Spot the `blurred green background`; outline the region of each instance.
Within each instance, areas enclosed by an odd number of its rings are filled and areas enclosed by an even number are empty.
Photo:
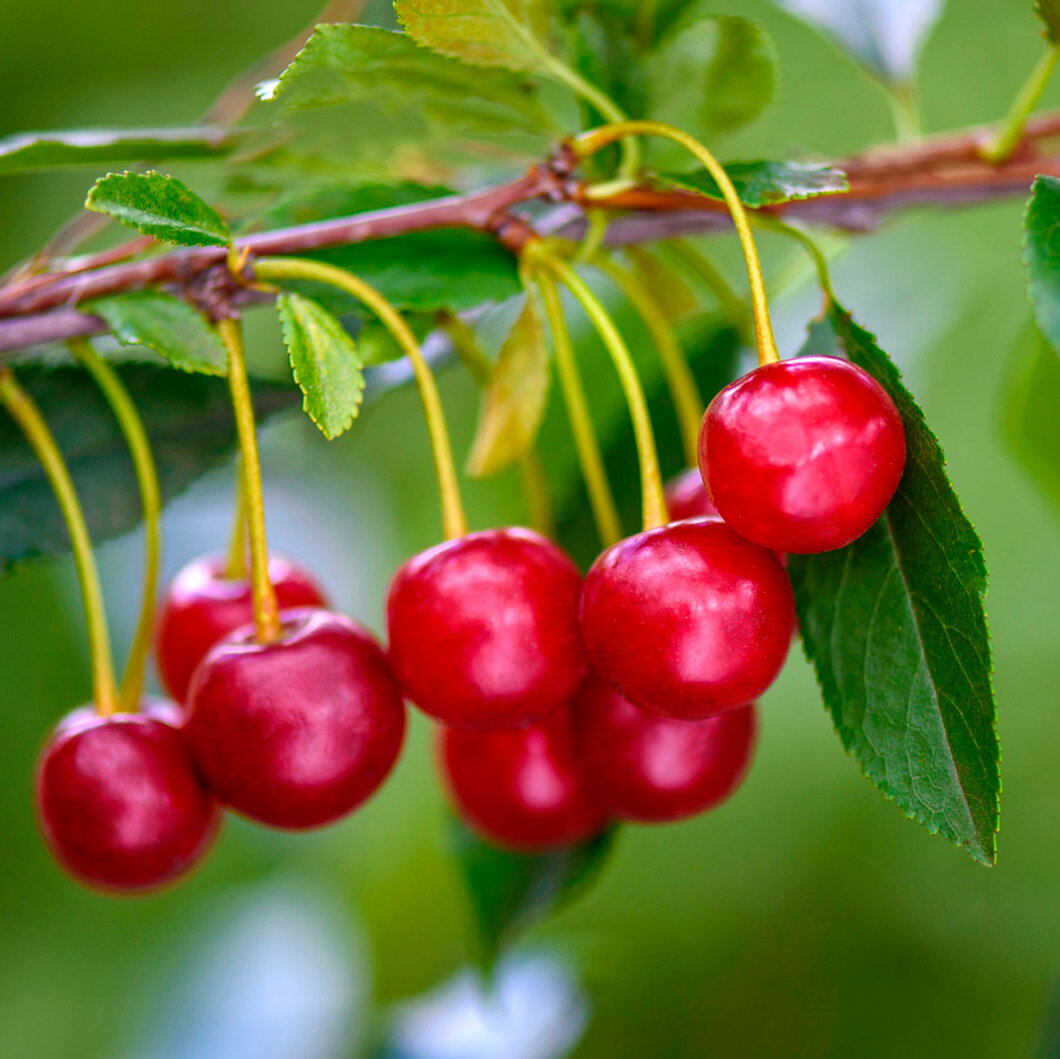
[[[1006,451],[1001,426],[1013,344],[1027,315],[1019,255],[1020,201],[943,214],[917,210],[856,241],[833,263],[838,296],[899,362],[947,451],[952,479],[986,546],[1005,792],[998,868],[985,870],[905,819],[866,783],[836,741],[808,667],[796,649],[779,684],[764,698],[761,748],[750,778],[735,800],[707,818],[658,829],[628,828],[595,891],[532,937],[564,955],[587,992],[591,1019],[577,1056],[1010,1057],[1039,1055],[1060,970],[1060,655],[1058,644],[1060,524]],[[467,961],[467,912],[444,846],[444,807],[435,782],[426,725],[418,718],[399,770],[380,795],[353,819],[317,835],[277,836],[232,820],[211,858],[191,880],[163,896],[122,902],[88,894],[59,874],[37,838],[29,796],[35,754],[50,724],[89,693],[73,572],[64,564],[26,569],[0,583],[0,716],[0,1055],[31,1059],[206,1055],[195,1044],[204,1006],[187,992],[229,966],[235,978],[267,962],[244,936],[229,952],[209,947],[249,909],[267,907],[245,927],[280,967],[300,954],[298,927],[268,912],[270,895],[310,916],[331,948],[301,954],[320,973],[268,979],[262,1017],[248,1015],[247,1036],[208,1055],[275,1054],[242,1050],[271,1008],[303,990],[301,1057],[356,1055],[367,1018],[360,1004],[386,1005],[433,987]],[[36,5],[0,0],[0,134],[42,128],[191,122],[238,71],[301,28],[317,11],[315,0],[81,4],[65,0]],[[301,416],[267,430],[264,454],[273,546],[313,565],[344,609],[378,629],[388,574],[405,556],[437,538],[438,516],[415,396],[403,391],[375,406],[343,441],[327,447]],[[762,0],[713,7],[761,19],[776,43],[782,70],[780,94],[762,122],[723,144],[730,158],[807,151],[841,156],[892,136],[883,93],[821,37]],[[952,0],[924,52],[920,85],[929,132],[998,117],[1041,48],[1029,0]],[[0,179],[0,270],[32,252],[78,207],[94,173]],[[225,540],[230,472],[217,472],[176,503],[167,516],[166,571]],[[138,589],[139,542],[134,538],[104,545],[100,553],[117,640],[127,643]],[[467,486],[473,522],[483,526],[521,518],[514,480]],[[787,293],[776,306],[782,352],[793,351],[818,299],[809,285]],[[458,446],[467,448],[476,396],[459,373],[447,372],[443,387]],[[314,1003],[344,1030],[311,1045]],[[212,1017],[225,1021],[224,990],[209,987]],[[767,241],[767,263],[784,265],[791,250]]]

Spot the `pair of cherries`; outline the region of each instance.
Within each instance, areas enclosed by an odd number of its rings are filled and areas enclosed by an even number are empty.
[[[74,875],[106,889],[148,889],[177,877],[202,855],[218,825],[217,800],[264,824],[290,828],[317,827],[347,813],[378,788],[399,754],[405,725],[403,697],[443,724],[439,757],[454,799],[468,822],[497,843],[521,849],[543,849],[589,837],[611,819],[672,820],[715,805],[735,788],[746,769],[755,735],[754,701],[779,675],[794,631],[793,596],[777,552],[825,550],[850,543],[875,521],[896,489],[904,461],[904,437],[898,413],[882,388],[862,370],[836,358],[806,358],[759,368],[722,391],[707,410],[700,439],[701,471],[720,517],[691,517],[628,538],[603,552],[584,580],[560,548],[527,529],[490,530],[440,545],[410,560],[396,574],[387,605],[389,656],[353,621],[326,611],[316,586],[291,566],[269,567],[283,611],[283,636],[273,643],[256,643],[249,621],[249,591],[244,583],[225,581],[216,564],[193,564],[176,580],[160,619],[158,650],[163,681],[185,708],[177,720],[152,710],[104,718],[74,715],[56,729],[42,756],[38,779],[38,811],[50,847]],[[708,493],[685,478],[671,497],[674,518],[708,510]],[[219,598],[227,592],[240,601],[229,610]]]

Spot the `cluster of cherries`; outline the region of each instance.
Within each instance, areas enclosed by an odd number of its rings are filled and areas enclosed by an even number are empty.
[[[905,460],[904,430],[893,402],[869,374],[839,358],[809,357],[761,366],[723,390],[707,409],[700,436],[700,469],[684,473],[667,491],[672,523],[624,539],[600,555],[584,579],[562,549],[534,531],[508,528],[473,533],[418,554],[396,572],[387,602],[388,652],[354,621],[328,610],[321,592],[303,570],[274,557],[268,570],[281,608],[282,636],[262,643],[254,632],[249,582],[227,578],[223,561],[205,558],[182,570],[170,588],[157,629],[158,670],[174,704],[147,703],[138,714],[73,713],[57,727],[42,753],[37,784],[39,815],[50,848],[71,874],[108,890],[146,890],[172,881],[202,856],[217,828],[222,805],[265,825],[296,830],[327,824],[351,811],[377,790],[400,755],[407,699],[440,723],[439,764],[455,806],[469,825],[492,842],[518,850],[539,851],[589,838],[614,820],[665,821],[687,817],[719,804],[742,782],[756,739],[756,700],[778,676],[793,638],[796,615],[782,555],[831,550],[855,540],[877,520],[898,486]]]

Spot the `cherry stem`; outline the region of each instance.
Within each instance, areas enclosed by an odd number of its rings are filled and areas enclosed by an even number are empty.
[[[985,161],[997,165],[1007,160],[1014,152],[1022,140],[1028,118],[1036,107],[1050,80],[1060,55],[1060,43],[1050,43],[1047,50],[1038,61],[1025,82],[1021,86],[997,132],[980,153]]]
[[[127,444],[133,464],[141,500],[144,529],[144,565],[142,594],[138,620],[121,685],[122,708],[128,712],[137,712],[142,695],[147,661],[154,629],[161,551],[161,499],[156,464],[143,421],[127,389],[118,374],[85,339],[73,339],[68,342],[69,349],[93,378],[111,409]]]
[[[760,366],[780,360],[772,328],[761,267],[747,214],[736,190],[723,167],[709,150],[694,138],[674,127],[654,121],[627,121],[602,127],[576,136],[571,143],[574,151],[579,158],[589,157],[607,145],[630,136],[651,135],[667,139],[682,146],[700,162],[717,183],[730,213],[740,241],[748,273],[756,343]]]
[[[99,715],[107,716],[119,711],[120,701],[113,668],[109,632],[98,571],[82,508],[65,462],[53,435],[34,401],[19,385],[9,368],[0,371],[0,400],[19,426],[43,467],[61,509],[70,537],[72,554],[79,581],[84,608],[92,674],[94,706]]]
[[[249,541],[251,582],[256,637],[259,643],[273,643],[283,635],[276,595],[268,573],[268,553],[259,455],[253,406],[247,373],[241,325],[237,319],[223,319],[216,325],[228,352],[228,378],[240,451],[240,469],[246,507],[247,530]]]
[[[225,572],[227,578],[231,580],[244,580],[248,577],[247,558],[247,505],[241,457],[237,456],[236,461],[233,512]]]
[[[698,462],[698,435],[705,406],[696,381],[672,327],[656,299],[635,274],[621,268],[603,254],[598,254],[590,261],[621,289],[642,320],[655,346],[679,424],[687,467],[695,467]]]
[[[546,537],[554,536],[555,522],[545,469],[536,447],[532,447],[518,458],[519,473],[530,526]],[[485,389],[490,382],[492,371],[491,362],[480,346],[471,328],[456,314],[443,310],[438,313],[436,318],[439,325],[449,338],[458,358],[479,387]]]
[[[755,223],[763,229],[787,236],[797,241],[808,254],[814,267],[820,287],[827,301],[832,302],[836,301],[834,290],[832,285],[827,262],[824,252],[814,239],[800,227],[765,215],[755,218]]]
[[[434,460],[441,502],[444,535],[451,540],[467,535],[468,526],[460,494],[451,443],[441,401],[434,378],[416,339],[399,313],[378,291],[346,270],[311,260],[283,257],[257,259],[251,265],[255,278],[281,282],[287,280],[314,280],[342,290],[370,308],[389,331],[411,363],[425,418]]]
[[[622,537],[622,527],[593,425],[556,283],[552,275],[540,268],[534,275],[552,336],[558,377],[574,441],[575,450],[599,537],[606,548]]]

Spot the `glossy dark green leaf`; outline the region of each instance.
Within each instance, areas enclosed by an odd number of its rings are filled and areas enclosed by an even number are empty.
[[[1036,0],[1034,7],[1035,11],[1045,28],[1045,36],[1050,43],[1057,43],[1060,38],[1060,0]]]
[[[521,931],[575,900],[596,880],[614,843],[616,831],[612,829],[584,843],[540,854],[528,855],[500,849],[481,840],[456,819],[451,824],[452,846],[459,870],[467,891],[483,956],[488,964]]]
[[[877,524],[851,546],[818,555],[788,557],[788,569],[795,592],[804,650],[813,664],[840,739],[878,789],[932,834],[941,834],[983,864],[994,863],[999,815],[1000,775],[989,639],[983,603],[987,576],[980,543],[947,478],[941,449],[891,361],[839,306],[829,313],[834,335],[851,360],[873,375],[895,400],[906,428],[907,467],[897,494]],[[826,331],[817,330],[818,349]]]
[[[85,204],[86,208],[112,216],[125,226],[134,228],[148,235],[182,245],[225,245],[230,237],[228,226],[216,211],[180,181],[173,177],[154,172],[140,173],[126,172],[121,174],[109,174],[99,179],[89,191]]]
[[[92,540],[97,543],[132,529],[141,518],[140,499],[126,445],[112,413],[89,375],[81,367],[28,364],[17,369],[18,380],[37,402],[67,460],[84,508]],[[115,366],[144,418],[156,457],[163,500],[168,501],[185,490],[197,478],[231,454],[235,441],[229,393],[224,381],[141,363],[128,363]],[[67,532],[49,485],[33,453],[11,418],[0,410],[0,573],[24,559],[65,554],[70,549]],[[255,383],[255,407],[260,421],[299,402],[294,387]]]
[[[1042,175],[1035,179],[1024,219],[1024,242],[1023,257],[1028,273],[1028,291],[1037,324],[1043,336],[1055,349],[1060,352],[1060,179]]]
[[[752,161],[727,163],[725,169],[743,203],[753,208],[827,194],[841,193],[849,190],[849,183],[845,173],[831,165],[808,162]],[[706,169],[697,169],[687,173],[663,173],[656,178],[665,185],[695,192],[714,199],[722,199],[721,191],[717,183]]]
[[[184,371],[212,375],[225,375],[227,371],[227,353],[216,331],[200,313],[179,297],[160,291],[144,290],[117,295],[83,304],[83,310],[102,316],[113,334],[125,345],[140,345],[154,350],[176,367]]]
[[[331,440],[348,429],[357,415],[364,395],[365,381],[361,361],[352,338],[335,317],[317,303],[296,293],[286,292],[279,295],[276,304],[294,377],[304,396],[303,408],[325,436]]]
[[[428,122],[450,126],[507,131],[515,127],[535,132],[546,122],[533,83],[507,69],[480,69],[420,47],[410,36],[374,27],[335,24],[318,26],[310,40],[265,95],[290,110],[296,110],[363,101],[386,108],[419,111]]]
[[[215,157],[229,153],[235,138],[229,130],[204,126],[200,127],[127,130],[109,129],[84,129],[17,134],[0,140],[0,171],[2,175],[85,165],[130,164],[137,162],[158,162],[176,159]]]

